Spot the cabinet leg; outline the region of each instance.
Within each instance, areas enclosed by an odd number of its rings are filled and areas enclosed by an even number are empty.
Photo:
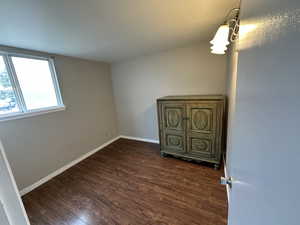
[[[160,154],[162,158],[166,156],[167,155],[163,152],[160,152]]]
[[[218,164],[214,164],[214,168],[215,170],[219,170],[220,169],[220,165]]]

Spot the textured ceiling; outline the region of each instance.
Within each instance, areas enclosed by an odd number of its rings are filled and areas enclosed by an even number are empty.
[[[203,40],[209,40],[214,34],[219,24],[223,22],[224,18],[229,10],[238,5],[238,0],[0,0],[1,9],[0,18],[1,22],[0,33],[0,44],[78,57],[112,62],[171,48],[185,45],[192,42]]]

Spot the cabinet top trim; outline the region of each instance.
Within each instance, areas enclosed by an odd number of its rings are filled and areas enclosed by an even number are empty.
[[[157,99],[157,101],[174,100],[223,100],[227,97],[224,95],[179,95],[177,96],[173,95],[175,96],[165,96]]]

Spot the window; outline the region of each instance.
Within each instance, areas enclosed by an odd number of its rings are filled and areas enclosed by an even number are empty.
[[[62,110],[65,108],[62,101],[52,58],[47,58],[36,56],[23,55],[19,54],[3,53],[0,52],[0,120],[4,120],[23,117],[54,111]]]

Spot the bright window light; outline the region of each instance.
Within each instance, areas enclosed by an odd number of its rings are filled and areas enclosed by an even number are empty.
[[[19,108],[16,100],[16,96],[11,82],[10,77],[7,71],[3,56],[0,56],[0,115],[14,113],[19,112]]]
[[[59,105],[58,104],[52,77],[51,72],[48,61],[46,60],[32,59],[20,57],[12,57],[12,61],[15,68],[16,73],[19,83],[20,87],[22,91],[26,106],[27,110],[31,110],[44,108],[51,107]]]
[[[44,112],[56,111],[64,108],[54,67],[53,59],[36,56],[23,55],[7,53],[0,53],[0,120],[5,120],[11,118],[25,117],[23,115],[36,114],[40,114]]]

